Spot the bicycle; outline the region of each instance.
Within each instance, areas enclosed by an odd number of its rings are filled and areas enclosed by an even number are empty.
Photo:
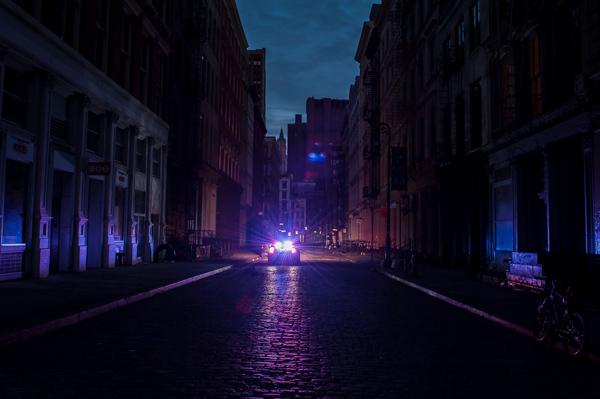
[[[582,315],[578,311],[574,309],[573,293],[572,288],[568,286],[563,296],[558,292],[555,280],[551,280],[547,296],[542,301],[537,309],[533,333],[536,340],[540,342],[545,342],[549,341],[553,338],[557,338],[561,341],[566,352],[572,356],[578,356],[584,352],[586,343],[586,332],[585,323]]]

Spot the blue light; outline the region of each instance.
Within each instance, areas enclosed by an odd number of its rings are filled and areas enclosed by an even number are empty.
[[[326,159],[326,154],[322,152],[311,152],[308,154],[308,158],[309,162],[318,162],[322,161]]]

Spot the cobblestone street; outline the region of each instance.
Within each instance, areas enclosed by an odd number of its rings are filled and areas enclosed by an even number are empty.
[[[75,326],[4,349],[0,363],[0,398],[22,397],[295,397],[498,398],[559,398],[598,397],[598,367],[584,361],[574,360],[479,318],[391,281],[367,266],[311,252],[304,254],[301,266],[270,266],[261,263],[237,267],[230,271],[110,313]]]

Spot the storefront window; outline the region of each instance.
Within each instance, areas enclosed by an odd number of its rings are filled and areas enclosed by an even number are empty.
[[[121,187],[115,187],[115,195],[114,218],[114,236],[113,234],[115,240],[124,240],[125,222],[125,189]]]
[[[513,191],[511,183],[495,188],[495,209],[496,227],[495,231],[496,239],[496,250],[513,251]]]
[[[5,201],[4,202],[3,229],[2,244],[15,244],[24,242],[24,229],[26,217],[27,185],[28,187],[28,165],[11,160],[7,160],[6,169]]]

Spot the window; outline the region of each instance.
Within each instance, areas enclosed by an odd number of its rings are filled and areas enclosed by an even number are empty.
[[[419,161],[423,160],[424,156],[425,137],[424,124],[424,118],[420,116],[418,123],[418,127],[416,141],[416,160]]]
[[[7,159],[6,164],[5,197],[4,206],[2,244],[14,244],[23,243],[25,239],[24,233],[27,207],[26,205],[28,196],[27,189],[28,185],[29,167],[25,164]]]
[[[142,88],[141,99],[144,104],[148,104],[149,96],[150,83],[149,79],[152,55],[152,42],[150,38],[144,38],[143,54],[142,59],[140,67],[140,77]]]
[[[22,74],[9,67],[5,67],[4,80],[4,89],[2,107],[2,117],[15,123],[23,127],[26,125],[28,102],[28,83],[25,74]]]
[[[423,54],[421,53],[420,52],[417,58],[418,87],[422,88],[424,84],[424,76],[425,74],[424,69],[424,65]]]
[[[65,20],[65,15],[64,11],[66,7],[65,0],[56,0],[50,1],[42,2],[41,18],[44,25],[58,36],[62,38],[64,30]]]
[[[480,5],[480,1],[476,0],[473,4],[470,11],[470,21],[471,19],[470,28],[470,37],[471,51],[475,48],[480,44],[481,36],[481,24]]]
[[[139,190],[135,190],[134,199],[134,212],[137,214],[144,214],[146,210],[146,192],[144,191]]]
[[[516,115],[516,105],[515,82],[514,67],[511,60],[505,59],[500,66],[500,76],[499,83],[500,85],[499,90],[500,98],[501,126],[509,126],[515,121]]]
[[[452,40],[449,35],[443,42],[442,50],[443,58],[443,62],[444,72],[447,76],[451,72],[451,68],[453,61],[454,56]]]
[[[102,119],[101,115],[96,114],[88,110],[88,116],[87,139],[87,149],[99,155],[100,149],[100,141],[102,126]]]
[[[540,54],[540,48],[539,37],[537,33],[533,33],[528,42],[528,55],[529,77],[531,84],[531,109],[532,115],[536,116],[542,114],[542,86],[541,67],[540,63],[541,59]]]
[[[463,155],[465,150],[465,108],[464,99],[462,95],[461,95],[456,98],[455,107],[456,138],[456,155]]]
[[[121,45],[120,70],[121,84],[125,89],[129,89],[130,79],[130,66],[131,60],[133,20],[128,16],[124,21],[121,33]]]
[[[153,177],[158,178],[162,177],[161,176],[161,151],[162,150],[154,148],[152,152],[153,152],[152,167],[152,173]]]
[[[98,9],[97,10],[95,47],[94,52],[94,62],[97,67],[103,70],[106,70],[108,31],[108,24],[110,1],[98,1],[97,4]]]
[[[428,158],[435,156],[436,131],[436,118],[435,107],[431,106],[430,112],[429,125],[430,123],[429,136],[427,142],[427,154]]]
[[[127,165],[127,129],[117,128],[115,134],[115,152],[114,156],[116,161],[124,165]]]
[[[512,184],[508,181],[510,183],[496,187],[494,191],[495,197],[495,244],[496,250],[512,251],[513,249],[514,236],[513,229],[514,229],[513,222],[514,217],[513,190]]]
[[[114,214],[114,230],[113,235],[115,240],[123,240],[125,235],[125,188],[121,187],[115,187]]]
[[[470,91],[470,124],[471,144],[471,148],[474,149],[480,147],[482,143],[482,106],[481,89],[479,81],[471,84]]]
[[[434,76],[435,72],[435,51],[434,40],[435,39],[431,38],[428,44],[429,60],[429,77],[431,78]]]
[[[462,65],[464,58],[465,34],[464,26],[464,22],[462,19],[458,24],[455,29],[455,41],[456,45],[455,52],[456,64]]]
[[[136,169],[141,172],[144,173],[146,172],[146,141],[144,140],[139,139],[137,140],[136,151]]]
[[[451,123],[452,121],[451,109],[451,105],[446,105],[443,110],[442,120],[443,128],[443,135],[444,157],[448,158],[451,156],[452,152]]]
[[[167,66],[167,60],[166,56],[162,55],[159,58],[159,73],[158,77],[157,102],[157,112],[159,116],[164,117],[164,108],[166,92]]]
[[[53,137],[57,139],[65,141],[67,140],[66,122],[66,102],[65,98],[61,96],[57,93],[53,91],[52,96],[51,106],[52,108],[50,126],[50,132]]]

